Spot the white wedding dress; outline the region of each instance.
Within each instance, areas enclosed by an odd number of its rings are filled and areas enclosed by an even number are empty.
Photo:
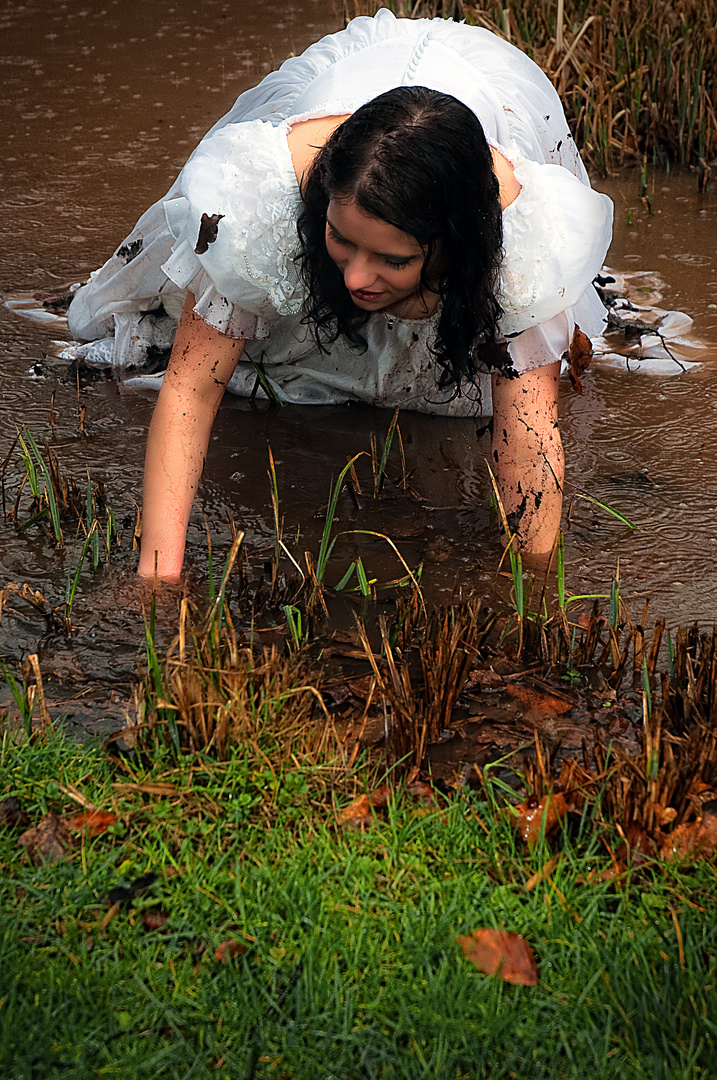
[[[372,18],[357,18],[342,32],[324,38],[245,93],[199,144],[165,198],[152,205],[107,263],[76,293],[69,310],[70,326],[87,361],[111,363],[124,378],[142,372],[154,356],[168,348],[188,289],[196,297],[195,311],[217,330],[248,342],[228,389],[243,396],[268,392],[284,402],[323,404],[351,401],[451,415],[490,413],[490,378],[482,375],[478,386],[458,396],[439,389],[430,347],[434,320],[404,320],[378,311],[363,330],[369,347],[364,353],[339,340],[322,355],[301,320],[302,289],[293,260],[300,197],[286,138],[292,122],[318,116],[350,113],[377,95],[399,85],[420,85],[452,94],[470,107],[480,119],[489,143],[511,161],[522,190],[503,215],[504,248],[500,300],[504,313],[500,327],[516,372],[558,360],[568,346],[576,323],[592,337],[602,333],[605,312],[592,283],[604,260],[611,237],[612,205],[608,197],[592,190],[552,84],[526,55],[485,30],[446,20],[398,20],[385,8]],[[201,255],[196,250],[202,215],[220,214],[216,238]]]

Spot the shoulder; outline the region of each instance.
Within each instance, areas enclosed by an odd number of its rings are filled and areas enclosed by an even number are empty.
[[[521,185],[518,195],[503,212],[503,238],[504,254],[501,272],[501,305],[504,311],[501,327],[502,333],[513,334],[547,321],[577,302],[600,270],[612,237],[613,206],[609,198],[593,189],[562,166],[524,161],[513,161],[514,178]]]
[[[520,193],[521,185],[515,175],[515,170],[511,162],[495,148],[490,147],[493,161],[493,170],[499,182],[500,191],[501,209],[504,211],[513,203]]]
[[[299,305],[298,284],[292,258],[296,240],[295,222],[301,200],[286,139],[287,126],[255,121],[227,125],[204,139],[181,172],[175,196],[164,203],[167,224],[174,239],[172,254],[162,267],[169,278],[184,288],[200,271],[223,298],[263,317],[272,308],[278,311]]]

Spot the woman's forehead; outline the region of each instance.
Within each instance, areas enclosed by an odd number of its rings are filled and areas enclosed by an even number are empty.
[[[331,197],[327,212],[327,218],[330,225],[346,239],[355,243],[360,241],[361,245],[371,247],[375,250],[396,253],[416,254],[423,250],[420,244],[415,237],[380,218],[367,212],[352,197]]]

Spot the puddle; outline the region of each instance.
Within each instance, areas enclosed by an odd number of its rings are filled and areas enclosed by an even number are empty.
[[[287,55],[340,26],[340,15],[311,0],[245,10],[209,0],[200,7],[178,0],[137,29],[135,4],[116,0],[95,11],[30,2],[1,16],[3,200],[0,289],[14,294],[81,280],[105,258],[143,209],[165,191],[194,143],[235,98]],[[713,572],[717,546],[717,314],[717,184],[698,196],[696,174],[674,172],[651,175],[652,215],[638,198],[639,175],[597,181],[616,203],[616,233],[609,260],[615,271],[658,275],[662,307],[692,314],[695,336],[705,343],[701,367],[681,376],[651,376],[596,364],[584,378],[581,398],[564,382],[561,409],[570,487],[609,503],[640,527],[634,533],[587,501],[576,501],[566,539],[567,582],[571,593],[604,592],[619,561],[622,590],[636,618],[646,598],[671,627],[696,619],[708,627],[714,619],[717,579]],[[54,673],[57,702],[66,701],[78,724],[122,718],[122,688],[129,687],[143,634],[140,598],[129,541],[140,495],[144,443],[155,395],[122,387],[100,376],[79,384],[64,363],[51,355],[51,330],[0,309],[1,395],[0,458],[6,458],[19,423],[53,446],[64,469],[83,485],[88,471],[103,484],[125,538],[110,568],[82,572],[72,619],[84,628],[68,643],[61,632],[45,635],[42,619],[31,611],[1,621],[0,655],[17,662],[41,646],[42,669]],[[218,552],[229,548],[231,512],[261,568],[261,547],[272,543],[273,523],[267,475],[267,445],[276,459],[285,536],[297,553],[317,551],[330,482],[352,454],[369,449],[371,432],[383,437],[391,415],[362,407],[258,409],[230,399],[222,407],[212,437],[211,454],[188,537],[189,576],[201,587],[207,572],[205,520]],[[341,496],[337,529],[368,529],[391,536],[411,568],[424,561],[428,597],[449,598],[457,587],[493,596],[500,549],[487,509],[486,444],[470,421],[405,414],[400,422],[410,486],[422,495],[419,503],[390,485],[381,503]],[[0,582],[28,582],[59,606],[79,556],[79,541],[58,553],[32,529],[22,534],[0,521]],[[406,572],[385,540],[347,535],[337,543],[329,581],[337,581],[359,549],[369,575],[388,580]],[[107,687],[101,720],[81,699],[89,681]],[[361,601],[350,599],[331,612],[339,625],[350,625]],[[371,490],[369,458],[357,465],[365,490]],[[394,449],[390,474],[400,475],[399,457]]]

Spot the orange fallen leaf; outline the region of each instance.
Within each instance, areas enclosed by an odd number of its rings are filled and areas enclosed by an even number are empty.
[[[470,935],[457,937],[456,942],[461,948],[466,958],[485,974],[491,976],[496,975],[504,981],[518,985],[536,985],[539,980],[538,968],[531,948],[522,936],[514,932],[488,928],[471,930]]]
[[[160,929],[166,925],[169,920],[169,915],[161,908],[155,907],[144,910],[141,915],[141,919],[144,926],[149,930],[153,930]]]
[[[77,831],[85,831],[87,836],[92,837],[98,836],[105,832],[112,825],[116,824],[119,819],[115,813],[96,810],[82,812],[72,817],[64,819],[66,825],[69,829]]]
[[[580,329],[576,323],[569,350],[569,360],[570,364],[569,375],[572,386],[577,394],[582,395],[582,387],[580,381],[580,377],[587,369],[591,361],[593,353],[591,341]]]
[[[66,824],[54,814],[50,813],[36,826],[25,831],[18,839],[18,843],[27,848],[29,857],[34,866],[41,865],[44,861],[51,864],[57,862],[64,857],[71,846],[71,839]]]
[[[530,891],[538,884],[547,877],[549,877],[559,864],[562,858],[562,854],[558,853],[550,858],[545,864],[528,879],[525,885],[526,890]]]
[[[551,713],[557,715],[561,715],[570,711],[576,705],[575,701],[519,684],[509,683],[506,688],[508,695],[517,700],[524,709],[544,715]]]
[[[703,817],[691,822],[686,822],[679,825],[663,839],[660,849],[660,853],[663,859],[683,858],[692,855],[703,857],[713,855],[717,850],[717,802],[712,801],[703,807]]]
[[[635,820],[629,822],[625,830],[625,838],[618,846],[615,852],[615,858],[620,865],[630,863],[634,866],[639,866],[650,862],[657,858],[658,852],[656,843],[641,824]]]
[[[344,807],[339,816],[340,824],[348,828],[355,829],[362,829],[372,824],[374,820],[374,812],[368,795],[363,794]]]
[[[243,954],[247,951],[247,946],[241,942],[235,939],[230,939],[221,943],[217,948],[215,952],[215,960],[226,965],[232,959]]]
[[[369,796],[370,805],[375,809],[383,809],[387,807],[393,796],[393,789],[387,784],[383,784],[374,790]]]
[[[545,818],[545,834],[546,838],[558,828],[568,811],[567,801],[562,793],[550,793],[539,800],[536,795],[531,795],[528,799],[514,808],[516,814],[511,816],[512,824],[519,832],[528,845],[532,849],[538,841],[543,823]]]

